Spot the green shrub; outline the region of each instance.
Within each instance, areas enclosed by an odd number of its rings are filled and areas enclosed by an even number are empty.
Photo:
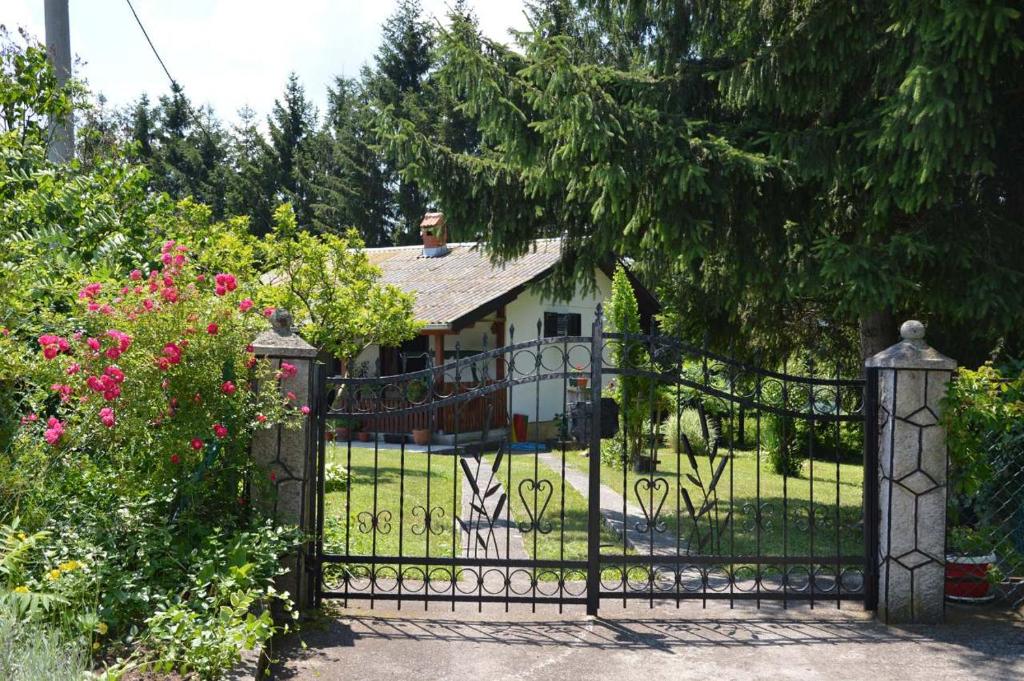
[[[779,475],[784,475],[790,477],[799,477],[802,473],[804,453],[800,445],[800,440],[794,417],[770,413],[762,418],[762,442],[765,449],[767,462],[771,471]]]
[[[699,457],[706,457],[710,451],[714,442],[718,440],[719,435],[713,421],[696,409],[692,408],[687,408],[682,410],[678,418],[670,415],[664,425],[666,444],[674,453],[686,452],[681,440],[685,436],[690,445],[693,454]]]
[[[603,464],[615,469],[622,469],[625,459],[625,439],[620,431],[614,437],[602,439],[600,452],[601,460]]]

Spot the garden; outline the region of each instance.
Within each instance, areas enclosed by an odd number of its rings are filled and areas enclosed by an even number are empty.
[[[275,368],[254,354],[252,344],[277,306],[295,311],[304,335],[342,357],[369,342],[408,338],[416,329],[409,296],[379,283],[355,233],[318,235],[300,230],[287,202],[275,212],[273,233],[257,240],[242,217],[216,221],[207,205],[150,191],[148,171],[118,155],[88,163],[55,164],[46,159],[47,118],[65,116],[82,105],[80,84],[58,85],[41,45],[14,42],[4,33],[0,63],[0,313],[0,633],[0,677],[20,681],[134,677],[149,674],[215,679],[230,671],[247,651],[259,648],[298,616],[291,595],[274,587],[285,555],[305,539],[295,527],[279,526],[253,499],[274,494],[274,474],[253,463],[249,446],[254,433],[267,428],[301,428],[310,413],[288,387],[296,369],[286,362]],[[325,339],[329,327],[348,330]]]
[[[412,0],[401,1],[372,67],[332,85],[322,121],[293,74],[262,131],[250,110],[233,130],[190,104],[178,83],[153,107],[145,96],[127,110],[111,111],[80,82],[57,79],[43,45],[0,29],[0,678],[12,681],[224,677],[244,655],[297,624],[298,604],[275,584],[287,568],[281,558],[310,538],[275,521],[255,499],[275,495],[275,476],[250,458],[251,439],[270,428],[305,428],[311,413],[290,388],[294,366],[271,367],[251,346],[277,308],[292,312],[301,337],[335,359],[344,374],[367,345],[397,347],[420,332],[411,295],[381,282],[364,249],[414,240],[418,217],[435,205],[498,261],[523,256],[536,238],[561,238],[562,262],[542,291],[554,295],[592,285],[595,272],[624,261],[662,305],[655,320],[666,335],[783,373],[826,377],[859,374],[865,358],[894,343],[898,317],[928,322],[930,343],[962,362],[943,409],[950,456],[948,546],[958,598],[1024,600],[1024,278],[1021,241],[1020,10],[1011,6],[913,8],[894,3],[869,14],[819,2],[760,15],[742,3],[693,9],[683,18],[671,3],[538,2],[528,9],[534,29],[518,35],[515,49],[484,38],[464,2],[436,32]],[[664,477],[674,493],[654,519],[692,553],[734,555],[859,554],[864,477],[857,430],[838,423],[859,409],[855,399],[766,393],[764,404],[838,417],[817,432],[784,416],[738,411],[678,387],[695,379],[721,393],[760,391],[761,385],[680,360],[668,388],[626,374],[605,392],[621,408],[621,429],[601,445],[601,482],[632,504]],[[455,557],[468,477],[458,458],[334,445],[327,447],[325,549],[358,555]],[[506,455],[498,477],[508,488],[504,508],[533,560],[580,560],[587,555],[587,498],[566,480],[595,464],[575,445],[557,443],[544,462],[530,454]],[[55,121],[80,122],[76,155],[62,163],[48,157]],[[640,333],[638,302],[616,293],[607,328],[626,335]],[[624,341],[609,348],[618,367],[651,368],[659,359]],[[607,525],[599,537],[608,553],[640,554]],[[476,462],[498,468],[500,453],[487,449]],[[871,45],[871,59],[850,52],[850,45]],[[612,288],[629,287],[621,267]],[[551,491],[540,510],[535,492]]]

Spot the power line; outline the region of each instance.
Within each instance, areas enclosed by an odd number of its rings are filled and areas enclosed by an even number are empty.
[[[178,85],[176,80],[172,77],[169,71],[156,48],[133,6],[131,0],[125,0],[153,53],[173,87]]]
[[[155,46],[130,0],[125,0],[154,55],[167,77],[171,85],[172,93],[180,93],[184,98],[184,88],[174,79]],[[185,105],[193,120],[208,138],[213,136],[203,123],[198,114],[185,98]]]

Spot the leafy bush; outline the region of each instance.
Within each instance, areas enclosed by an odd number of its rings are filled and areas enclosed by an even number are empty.
[[[987,363],[975,371],[960,369],[947,395],[942,416],[946,428],[949,453],[950,492],[948,506],[951,531],[950,544],[956,544],[966,535],[972,536],[996,553],[1006,571],[1014,575],[1024,575],[1024,481],[1019,474],[1024,467],[1024,372],[1010,367],[1001,371]]]
[[[1,600],[28,626],[51,626],[67,644],[112,651],[127,647],[135,664],[196,673],[213,679],[236,660],[240,651],[268,638],[275,630],[269,614],[253,611],[275,600],[290,608],[287,597],[274,591],[270,581],[280,572],[279,557],[299,537],[265,523],[246,503],[245,485],[268,485],[268,476],[249,457],[249,440],[256,429],[299,422],[306,410],[278,388],[277,381],[296,371],[286,363],[276,370],[254,356],[248,343],[266,323],[233,274],[203,270],[190,262],[186,246],[167,241],[160,252],[160,269],[132,272],[125,282],[87,281],[62,319],[39,335],[23,365],[20,421],[4,460],[8,475],[0,479],[0,515],[12,524],[0,534],[4,549]],[[15,512],[23,517],[24,531],[12,520]]]
[[[791,477],[799,477],[802,473],[804,455],[794,418],[790,416],[784,416],[771,413],[762,417],[762,438],[766,453],[766,457],[770,470],[776,474]]]
[[[702,415],[699,410],[691,408],[682,409],[678,419],[670,415],[665,424],[666,436],[666,443],[674,453],[686,452],[683,442],[684,435],[688,442],[693,454],[699,457],[706,457],[713,443],[718,439],[719,435],[713,421]]]

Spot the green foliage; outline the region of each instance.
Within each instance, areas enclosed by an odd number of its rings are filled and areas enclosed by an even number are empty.
[[[296,537],[267,526],[225,538],[215,533],[199,547],[188,570],[187,597],[169,596],[146,621],[147,628],[143,640],[160,651],[159,659],[148,666],[160,671],[196,672],[203,678],[215,678],[238,663],[241,653],[266,642],[277,631],[268,604],[279,600],[285,612],[297,617],[287,596],[278,593],[273,586],[273,577],[281,572],[278,559],[294,541]]]
[[[638,339],[627,337],[641,334],[639,310],[632,286],[620,264],[613,274],[611,296],[607,306],[606,320],[610,330],[627,336],[611,343],[613,363],[619,368],[640,370],[649,369],[650,358],[644,343]],[[639,376],[622,374],[617,378],[614,389],[616,400],[619,405],[623,436],[627,444],[628,457],[636,466],[648,448],[644,446],[645,424],[658,417],[653,416],[660,406],[658,387],[652,379]]]
[[[950,459],[948,513],[952,544],[960,543],[963,536],[974,537],[983,544],[984,553],[995,551],[1007,573],[1018,576],[1024,573],[1024,489],[1020,476],[1024,461],[1024,374],[1019,367],[1007,367],[1001,370],[987,363],[974,371],[961,369],[951,385],[942,413]]]
[[[677,418],[671,414],[665,422],[666,444],[673,453],[678,453],[687,451],[682,439],[685,437],[693,454],[701,458],[707,457],[719,437],[715,424],[697,409],[693,408],[686,408],[681,411]]]
[[[380,283],[380,270],[370,263],[357,232],[350,230],[344,237],[331,234],[316,235],[297,230],[294,214],[286,203],[275,212],[275,230],[263,242],[264,261],[273,273],[264,294],[265,300],[293,312],[306,340],[348,363],[370,344],[395,346],[415,335],[420,326],[412,316],[412,296],[393,286]]]
[[[762,439],[766,453],[766,459],[771,471],[777,474],[792,477],[797,477],[801,475],[805,456],[801,444],[802,440],[798,431],[797,420],[792,417],[771,413],[762,417]]]
[[[994,348],[1002,336],[1020,342],[1018,319],[1024,306],[1021,229],[1021,127],[1017,121],[1024,95],[1017,85],[1024,55],[1020,11],[1012,2],[923,4],[798,2],[765,3],[567,2],[536,2],[533,30],[522,34],[514,50],[453,26],[439,35],[437,81],[478,129],[482,144],[462,154],[396,111],[383,122],[389,149],[403,161],[405,174],[435,195],[453,224],[472,226],[500,258],[524,254],[535,237],[560,234],[567,254],[557,283],[566,291],[611,253],[631,259],[661,296],[669,329],[693,341],[734,342],[780,359],[816,333],[823,320],[846,342],[879,310],[927,318],[964,347]]]
[[[70,115],[77,99],[81,94],[81,86],[73,81],[62,87],[58,84],[56,75],[48,61],[45,46],[31,41],[23,32],[20,41],[15,41],[4,26],[0,26],[0,137],[12,136],[18,144],[42,144],[48,139],[48,128],[50,119],[62,119]]]

